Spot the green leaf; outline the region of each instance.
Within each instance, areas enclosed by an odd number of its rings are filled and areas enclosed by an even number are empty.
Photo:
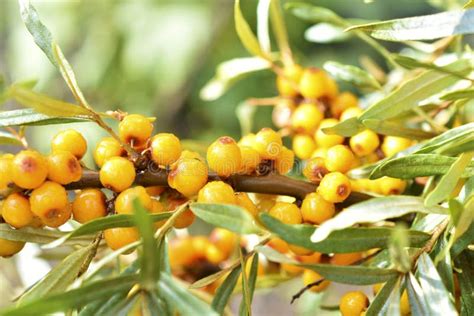
[[[241,273],[241,266],[239,265],[238,267],[234,268],[219,287],[217,290],[215,295],[212,301],[211,306],[219,315],[222,315],[227,305],[234,290],[238,280]]]
[[[18,241],[28,242],[40,244],[46,244],[64,236],[65,233],[58,231],[39,228],[35,228],[27,227],[19,229],[12,229],[9,225],[5,224],[0,224],[0,238],[9,240]],[[69,244],[79,244],[89,243],[93,238],[76,238]]]
[[[304,36],[306,40],[311,42],[318,43],[325,43],[325,44],[329,43],[342,42],[352,37],[349,33],[344,32],[344,28],[339,26],[334,25],[329,23],[319,23],[310,27],[305,31]]]
[[[17,145],[21,146],[22,144],[22,142],[14,135],[8,132],[0,131],[0,145]]]
[[[462,99],[473,99],[474,97],[474,89],[462,89],[464,90],[459,90],[447,93],[442,96],[441,97],[442,100],[450,101],[454,101]]]
[[[381,88],[380,84],[377,81],[373,76],[364,70],[360,68],[350,65],[346,65],[342,64],[332,61],[327,61],[323,66],[324,69],[336,79],[350,83],[362,89],[377,90]]]
[[[221,278],[222,278],[227,275],[230,269],[224,269],[217,272],[203,278],[191,284],[190,289],[198,289],[206,286]]]
[[[363,251],[376,248],[387,248],[390,238],[392,229],[379,227],[369,228],[348,228],[341,230],[333,231],[325,240],[315,243],[311,242],[310,238],[313,232],[315,227],[311,225],[290,225],[282,223],[277,219],[265,213],[261,213],[260,216],[261,221],[269,231],[274,233],[287,242],[311,250],[324,253],[342,253]],[[430,238],[430,234],[411,230],[407,232],[407,236],[412,247],[421,247]]]
[[[397,285],[394,290],[393,289],[383,308],[382,309],[382,314],[391,315],[400,315],[400,297],[401,299],[400,290],[400,284],[397,284]]]
[[[240,263],[242,270],[241,276],[242,292],[242,298],[239,309],[239,315],[244,316],[250,316],[251,314],[251,302],[249,286],[249,281],[247,273],[247,258],[244,258],[243,254],[241,250],[239,250],[239,255]]]
[[[458,181],[463,174],[466,168],[471,161],[474,156],[474,151],[469,153],[464,153],[460,155],[456,162],[452,164],[447,173],[443,176],[434,190],[426,197],[425,202],[426,205],[431,206],[435,205],[446,199],[452,192],[455,188]]]
[[[61,124],[77,122],[86,122],[91,120],[83,117],[59,117],[49,116],[38,112],[33,109],[27,108],[29,109],[23,109],[0,112],[0,127],[18,126],[35,125],[44,125]]]
[[[372,130],[378,134],[401,137],[418,140],[429,139],[438,135],[435,133],[424,131],[420,129],[409,128],[401,125],[398,123],[385,120],[367,119],[361,122],[363,125]]]
[[[455,71],[452,71],[446,67],[441,67],[431,63],[422,62],[413,58],[406,56],[400,55],[395,56],[395,61],[400,65],[406,68],[411,69],[420,68],[431,69],[435,70],[439,72],[450,74],[458,77],[461,79],[467,79],[467,78],[464,73],[459,73]],[[466,62],[468,62],[467,59]]]
[[[348,119],[341,122],[333,126],[325,128],[323,128],[323,132],[326,134],[335,134],[343,136],[348,137],[352,136],[366,129],[356,117],[355,117]]]
[[[327,220],[316,229],[311,237],[311,242],[319,242],[327,238],[331,232],[353,226],[358,223],[375,223],[386,219],[399,217],[413,212],[430,213],[446,213],[445,209],[437,206],[431,207],[425,206],[422,198],[413,196],[402,196],[394,196],[374,198],[363,202],[352,205],[341,212],[331,219]]]
[[[354,30],[361,30],[366,32],[370,32],[370,35],[375,38],[390,41],[426,40],[431,40],[461,34],[468,34],[474,32],[474,9],[466,10],[451,11],[429,15],[391,20],[354,26],[348,29],[349,31]]]
[[[472,311],[474,310],[474,296],[472,295],[474,292],[474,281],[473,277],[474,273],[474,267],[472,263],[474,262],[474,252],[466,250],[461,253],[457,259],[456,257],[455,263],[456,267],[460,270],[457,270],[457,274],[461,291],[461,315],[466,315],[464,316],[472,315]]]
[[[265,53],[271,53],[271,45],[269,29],[269,22],[270,8],[271,0],[259,0],[257,7],[257,34],[259,45]]]
[[[282,60],[284,65],[292,65],[293,61],[291,49],[289,43],[287,31],[281,8],[280,0],[270,0],[270,14],[273,33],[282,56]]]
[[[445,132],[440,135],[433,138],[425,143],[417,150],[414,153],[418,154],[423,153],[428,153],[433,152],[447,146],[447,145],[459,143],[460,142],[464,142],[469,140],[474,139],[474,122],[473,122],[449,130]]]
[[[248,313],[243,313],[243,311],[249,311],[251,310],[252,302],[254,294],[257,278],[259,262],[259,257],[258,253],[257,253],[253,255],[250,270],[248,277],[247,282],[248,297],[244,296],[244,298],[241,303],[240,308],[240,314],[251,314],[250,312]]]
[[[407,292],[409,299],[411,309],[413,315],[429,315],[428,303],[425,298],[423,291],[420,286],[414,275],[410,272],[408,275],[407,286]]]
[[[262,50],[259,44],[257,39],[251,29],[244,17],[240,9],[240,0],[235,0],[234,11],[235,28],[240,40],[249,53],[255,56],[259,56],[265,59],[268,59],[268,56]]]
[[[304,20],[311,22],[324,22],[345,27],[344,20],[331,10],[322,7],[318,7],[307,3],[301,2],[290,2],[284,7],[296,16]]]
[[[371,173],[370,178],[374,179],[386,176],[403,179],[411,179],[417,177],[440,175],[446,174],[455,162],[457,158],[447,156],[432,154],[418,154],[397,158],[391,159],[377,166]],[[470,163],[463,173],[462,177],[474,176],[474,163]]]
[[[243,208],[234,205],[220,204],[193,203],[190,207],[194,214],[206,222],[215,226],[225,228],[239,234],[246,234],[261,233],[262,231],[256,224],[251,215]]]
[[[377,294],[374,300],[370,303],[369,307],[366,312],[366,316],[372,316],[383,315],[383,311],[385,311],[388,306],[387,303],[390,296],[394,291],[399,291],[399,287],[400,279],[397,275],[387,281],[385,284]]]
[[[412,263],[407,250],[410,246],[410,242],[408,238],[408,231],[405,226],[397,223],[397,226],[390,231],[392,231],[389,246],[389,252],[391,257],[391,261],[396,269],[401,272],[406,273],[411,270]]]
[[[455,258],[464,250],[471,244],[474,243],[474,222],[471,222],[470,226],[469,227],[465,233],[458,238],[451,248],[451,258]]]

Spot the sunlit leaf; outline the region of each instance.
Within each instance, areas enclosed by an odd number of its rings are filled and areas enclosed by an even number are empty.
[[[322,67],[335,78],[342,81],[348,82],[362,89],[369,89],[376,90],[381,88],[380,84],[377,81],[373,76],[364,70],[360,68],[350,65],[346,65],[342,64],[332,61],[327,61]]]
[[[465,74],[450,70],[449,67],[446,67],[438,66],[434,64],[420,61],[410,57],[401,55],[399,55],[395,57],[396,62],[400,65],[406,68],[411,69],[419,68],[432,69],[441,72],[453,75],[459,77],[460,79],[464,79],[468,78],[465,75]]]
[[[325,134],[335,134],[343,136],[348,137],[352,136],[366,129],[358,119],[358,118],[354,117],[349,119],[348,119],[341,122],[333,126],[324,128],[322,129]]]
[[[304,35],[306,40],[311,42],[320,43],[328,43],[341,42],[346,40],[351,37],[350,33],[344,32],[344,28],[328,23],[319,23],[312,26],[306,30]]]
[[[368,128],[379,134],[390,136],[404,137],[405,138],[419,140],[428,139],[433,137],[437,135],[437,134],[419,129],[410,128],[400,125],[401,124],[385,120],[370,119],[362,120],[362,124]]]
[[[451,257],[455,258],[456,257],[471,244],[473,244],[474,242],[474,222],[472,222],[466,231],[466,232],[459,237],[458,238],[451,248]]]
[[[450,92],[445,94],[442,96],[441,97],[442,100],[453,101],[463,99],[473,99],[474,97],[474,89],[462,89],[464,90],[459,90]]]
[[[0,131],[0,145],[22,145],[22,142],[14,135],[8,132]]]
[[[287,30],[285,22],[281,8],[280,0],[270,0],[270,11],[271,23],[274,35],[278,46],[282,56],[282,60],[285,65],[289,65],[293,64],[293,61],[291,49],[289,43]]]
[[[33,109],[27,108],[29,109],[23,109],[0,112],[0,127],[16,126],[25,125],[44,125],[61,124],[77,122],[86,122],[90,120],[82,117],[54,117],[39,113]]]
[[[234,11],[235,28],[240,40],[249,53],[255,56],[259,56],[265,59],[269,57],[263,52],[256,37],[244,17],[240,9],[240,0],[235,0]]]
[[[267,53],[271,53],[271,46],[269,30],[269,20],[270,6],[271,0],[259,0],[257,8],[257,36],[259,44],[263,51]]]
[[[474,139],[474,123],[467,123],[469,124],[462,125],[458,127],[453,128],[431,139],[422,145],[419,149],[414,152],[418,154],[421,153],[429,153],[444,147],[444,146],[460,142],[461,141],[469,141],[470,139]]]
[[[64,232],[50,230],[41,228],[37,228],[27,227],[19,229],[12,229],[9,225],[5,224],[0,224],[0,238],[9,240],[18,241],[28,242],[40,244],[46,244],[52,242],[57,239],[65,236]],[[74,238],[71,242],[71,244],[80,243],[80,244],[89,243],[92,241],[92,238]]]

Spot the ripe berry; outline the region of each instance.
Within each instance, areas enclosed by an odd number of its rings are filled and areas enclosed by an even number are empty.
[[[313,264],[320,263],[321,261],[322,253],[316,252],[311,253],[313,254],[303,256],[299,256],[298,255],[297,260],[303,263]]]
[[[272,120],[275,126],[279,128],[289,127],[291,121],[291,117],[296,107],[292,99],[280,98],[277,103],[274,107],[272,113]]]
[[[182,158],[177,161],[172,167],[170,172],[168,176],[168,182],[170,186],[178,191],[182,194],[187,197],[191,197],[197,194],[202,187],[206,184],[208,177],[208,171],[207,167],[205,163],[198,159]]]
[[[34,215],[31,211],[30,204],[28,198],[23,195],[19,193],[13,193],[8,196],[4,202],[2,208],[2,216],[5,222],[12,226],[16,228],[20,228],[29,226],[32,223]]]
[[[151,213],[154,214],[159,214],[165,212],[166,212],[165,206],[159,201],[158,200],[152,199],[152,204]],[[166,220],[162,220],[160,221],[156,221],[154,224],[155,228],[157,229],[163,226],[166,222]]]
[[[66,189],[60,185],[54,182],[48,181],[42,185],[31,193],[30,199],[31,209],[34,214],[41,219],[42,222],[47,226],[56,228],[67,222],[71,216],[71,206],[68,202]]]
[[[12,183],[13,179],[12,170],[12,163],[14,156],[12,155],[3,155],[0,159],[0,190],[6,189],[10,183]]]
[[[303,282],[305,286],[321,280],[324,278],[321,275],[314,271],[306,269],[303,274]],[[322,291],[327,288],[330,284],[330,281],[325,280],[316,285],[313,286],[309,289],[312,291],[318,293]]]
[[[206,203],[227,204],[236,204],[236,200],[233,188],[229,185],[221,181],[213,181],[208,183],[199,191],[198,200],[199,203]]]
[[[337,171],[343,173],[345,173],[350,170],[353,166],[355,162],[355,158],[351,150],[347,146],[341,145],[336,145],[328,149],[326,159],[326,166],[328,170],[332,172]]]
[[[284,146],[282,146],[281,152],[277,159],[275,161],[275,167],[279,174],[286,174],[292,170],[294,164],[295,156],[294,152]]]
[[[331,112],[333,117],[339,118],[344,111],[350,108],[356,108],[358,105],[358,101],[357,97],[353,94],[349,92],[344,92],[340,94],[333,100],[333,101],[330,106]]]
[[[239,144],[241,155],[241,165],[240,172],[244,174],[249,174],[254,172],[261,161],[260,154],[259,156],[258,152],[251,147],[245,146],[240,146]]]
[[[226,258],[229,257],[236,248],[238,243],[238,239],[235,233],[225,229],[221,228],[215,228],[211,233],[209,238],[210,242],[216,246],[225,256]]]
[[[253,147],[260,155],[264,159],[269,159],[273,160],[277,158],[281,152],[282,142],[281,136],[273,130],[269,128],[262,128],[256,135],[254,142]]]
[[[331,100],[337,97],[339,93],[339,88],[336,82],[333,78],[328,75],[326,75],[326,97]]]
[[[359,261],[363,258],[363,253],[359,252],[355,252],[351,253],[340,253],[334,254],[334,256],[330,259],[330,263],[334,265],[342,265],[344,266],[353,264]]]
[[[155,197],[159,196],[165,191],[166,187],[162,186],[148,186],[150,187],[146,187],[146,191],[151,197]]]
[[[99,218],[106,216],[107,214],[106,198],[104,194],[101,190],[97,189],[85,189],[76,194],[76,195],[72,205],[73,218],[80,223],[85,223],[93,220]]]
[[[325,159],[327,155],[327,148],[322,147],[314,150],[311,156],[311,158],[315,158],[318,157],[323,158]]]
[[[120,122],[119,127],[119,136],[122,141],[131,145],[136,149],[140,149],[144,148],[153,131],[153,125],[149,119],[144,116],[137,114],[132,114],[124,117],[124,119]]]
[[[325,200],[317,193],[310,193],[304,199],[301,207],[301,211],[302,217],[305,222],[309,222],[315,224],[320,224],[329,219],[333,217],[335,213],[335,208],[334,204]]]
[[[151,141],[151,149],[152,157],[153,161],[160,165],[166,166],[170,165],[175,162],[180,158],[182,150],[180,141],[174,134],[168,133],[161,133],[154,136]]]
[[[323,113],[321,111],[316,104],[312,103],[303,103],[298,106],[291,116],[291,125],[294,130],[298,132],[311,134],[315,131],[324,117]]]
[[[94,160],[98,167],[102,167],[106,160],[112,157],[122,157],[126,156],[126,152],[121,145],[115,138],[111,137],[105,137],[97,144],[94,153]]]
[[[326,84],[327,80],[327,76],[325,72],[320,69],[314,68],[306,68],[301,76],[299,84],[300,93],[307,99],[316,99],[322,97],[327,94],[327,86]]]
[[[278,75],[276,81],[277,89],[280,95],[286,97],[294,97],[299,94],[297,89],[303,70],[300,66],[296,64],[288,67],[285,67],[283,71],[283,75]]]
[[[180,155],[179,159],[185,158],[192,159],[197,159],[204,162],[204,158],[198,153],[193,151],[185,150],[183,150]]]
[[[362,312],[366,310],[369,304],[369,301],[367,297],[363,292],[359,291],[353,291],[345,294],[341,299],[339,305],[340,311],[343,316],[360,316]]]
[[[341,122],[349,119],[354,117],[358,117],[362,112],[362,111],[363,110],[358,107],[351,107],[349,108],[348,108],[341,113],[340,118],[339,118]]]
[[[294,255],[299,256],[306,256],[312,253],[313,251],[300,246],[295,245],[291,244],[289,244],[289,249]]]
[[[317,194],[318,193],[327,201],[334,203],[338,203],[344,201],[349,195],[351,191],[350,180],[343,174],[339,172],[331,172],[324,176],[317,190]]]
[[[254,147],[256,136],[254,133],[249,133],[244,136],[239,140],[238,145],[241,146]]]
[[[383,152],[386,157],[390,157],[408,148],[413,144],[412,140],[406,138],[391,136],[386,136],[383,141],[381,148]]]
[[[118,214],[132,214],[134,211],[134,202],[137,198],[139,203],[143,208],[148,210],[152,210],[152,200],[146,191],[144,187],[140,186],[136,186],[125,190],[120,193],[115,201],[115,212]]]
[[[176,239],[171,240],[168,244],[169,261],[171,267],[176,268],[183,266],[187,266],[191,265],[194,261],[196,257],[196,252],[193,243],[192,239],[189,237],[182,238]]]
[[[249,197],[247,193],[243,192],[237,192],[239,193],[235,193],[236,203],[239,206],[245,209],[255,218],[257,218],[259,211],[257,207],[254,203]]]
[[[135,179],[136,173],[133,163],[126,159],[122,157],[112,157],[105,162],[101,169],[99,174],[101,183],[104,187],[112,190],[116,192],[120,192],[130,187],[133,183]]]
[[[350,138],[350,146],[353,152],[358,156],[364,156],[368,155],[372,153],[376,150],[379,145],[379,139],[376,133],[368,129],[367,129],[355,135]]]
[[[299,209],[295,204],[284,202],[276,202],[274,206],[269,210],[269,215],[273,216],[282,222],[286,224],[301,224],[302,220],[301,213]]]
[[[85,139],[82,134],[73,129],[70,129],[59,132],[52,140],[51,145],[51,152],[62,151],[68,151],[72,153],[79,161],[83,157],[87,150],[87,143]]]
[[[227,177],[239,171],[241,167],[242,161],[241,151],[239,147],[233,138],[226,136],[219,138],[208,147],[207,154],[207,161],[210,169],[214,170],[220,177]]]
[[[205,258],[208,262],[212,264],[217,265],[224,261],[226,258],[226,256],[216,245],[210,244],[206,247]]]
[[[24,242],[14,241],[9,240],[0,238],[0,257],[8,258],[14,255],[22,250],[25,244]]]
[[[378,178],[381,194],[386,195],[397,195],[403,193],[406,187],[406,182],[403,180],[395,178],[387,177],[383,177],[379,179]]]
[[[182,213],[182,214],[177,217],[174,223],[173,227],[177,229],[183,229],[188,227],[192,225],[195,219],[195,215],[189,208]]]
[[[292,147],[294,152],[297,157],[304,160],[309,159],[316,148],[316,144],[312,137],[306,134],[296,134],[293,139]]]
[[[331,127],[339,123],[339,121],[335,119],[331,118],[322,121],[319,127],[314,136],[317,146],[320,147],[329,148],[339,144],[342,144],[344,141],[344,137],[339,135],[333,134],[326,134],[322,129],[326,128]]]
[[[324,158],[319,157],[315,157],[307,161],[305,166],[303,170],[303,174],[310,182],[315,183],[319,183],[328,172],[329,172],[326,166],[326,163]]]
[[[33,189],[39,187],[45,180],[47,176],[48,172],[47,160],[43,156],[37,152],[32,150],[25,150],[18,153],[15,157],[12,162],[12,178],[15,184],[20,187],[26,189]]]
[[[287,242],[279,238],[275,237],[274,237],[270,239],[270,241],[266,244],[270,247],[283,254],[285,254],[289,252],[289,246]]]
[[[117,250],[139,240],[140,238],[139,233],[137,229],[133,227],[120,227],[118,228],[114,228],[108,229],[104,231],[104,238],[109,248],[113,250]],[[131,250],[124,254],[128,254],[133,251]]]
[[[48,167],[48,179],[63,185],[78,181],[81,179],[82,173],[82,168],[79,162],[75,156],[71,153],[66,151],[55,151],[47,157]]]

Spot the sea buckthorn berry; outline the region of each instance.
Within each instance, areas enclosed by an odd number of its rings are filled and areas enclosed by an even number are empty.
[[[139,240],[140,236],[138,230],[133,227],[120,227],[108,229],[104,231],[104,238],[109,248],[113,250],[117,250],[126,246]],[[130,250],[123,254],[128,254],[134,251]]]
[[[295,156],[294,152],[284,146],[282,146],[281,152],[277,159],[275,161],[275,167],[279,174],[286,174],[292,170],[294,164]]]
[[[350,146],[353,152],[358,156],[364,156],[368,155],[372,153],[376,150],[379,145],[379,139],[376,133],[368,129],[367,129],[355,135],[350,138]]]
[[[23,195],[19,193],[13,193],[8,196],[5,200],[2,207],[2,216],[5,222],[12,226],[16,228],[20,228],[28,226],[32,223],[34,215],[31,210],[30,204],[28,198]]]
[[[299,274],[303,273],[304,269],[304,268],[293,264],[287,263],[280,263],[280,267],[282,271],[284,271],[290,275],[293,276],[299,275]]]
[[[302,203],[301,210],[302,217],[305,222],[309,222],[315,224],[320,224],[329,219],[333,217],[335,213],[335,208],[334,204],[325,200],[317,193],[309,193],[305,198]]]
[[[360,316],[362,312],[366,310],[369,304],[369,301],[367,297],[363,292],[359,291],[353,291],[347,293],[343,295],[340,301],[339,306],[342,316]]]
[[[174,228],[181,229],[186,228],[192,225],[195,219],[195,215],[188,207],[184,212],[177,217],[173,225]]]
[[[0,257],[8,258],[16,254],[22,250],[25,244],[24,242],[14,241],[9,240],[0,238]]]
[[[151,149],[152,157],[153,161],[160,165],[167,166],[175,162],[180,158],[182,150],[180,141],[174,134],[168,133],[161,133],[154,136],[151,141]]]
[[[381,194],[386,195],[397,195],[402,194],[406,187],[406,181],[400,179],[388,177],[383,177],[379,179],[379,181]]]
[[[204,158],[197,152],[187,150],[183,150],[180,155],[179,159],[187,158],[188,159],[196,159],[200,160],[204,162]]]
[[[253,133],[249,133],[244,136],[238,141],[238,145],[241,146],[254,147],[256,136],[257,135]]]
[[[333,126],[339,123],[339,121],[335,119],[330,118],[322,121],[318,129],[315,133],[314,137],[317,145],[317,147],[329,148],[339,144],[342,144],[344,141],[344,137],[339,135],[333,134],[326,134],[323,130],[324,128],[328,128]]]
[[[358,101],[357,97],[353,94],[349,92],[344,92],[340,94],[333,100],[333,101],[330,106],[331,114],[332,112],[333,117],[339,118],[344,111],[350,108],[356,108],[358,105]]]
[[[235,233],[225,229],[219,228],[215,228],[211,233],[209,238],[210,242],[216,246],[225,256],[226,258],[230,256],[238,244],[238,239]]]
[[[153,125],[151,121],[146,117],[142,115],[136,114],[132,114],[124,117],[122,121],[119,124],[119,136],[122,141],[126,143],[131,144],[134,148],[138,149],[142,149],[146,144],[152,133],[153,129]]]
[[[195,253],[196,258],[201,259],[205,258],[206,256],[206,250],[211,243],[207,236],[203,236],[197,235],[199,236],[194,236],[190,237],[192,244],[193,250]]]
[[[309,249],[299,246],[291,244],[289,244],[289,249],[291,252],[297,256],[305,256],[310,255],[313,251]]]
[[[51,144],[51,148],[52,152],[61,151],[68,151],[72,153],[79,161],[83,157],[87,150],[87,143],[85,139],[82,134],[75,130],[71,129],[67,129],[58,133],[52,140]]]
[[[162,186],[150,186],[145,188],[147,193],[151,196],[154,197],[159,196],[165,191],[166,187]]]
[[[217,265],[224,261],[226,259],[226,255],[215,245],[211,244],[210,243],[206,249],[206,251],[205,256],[207,261],[212,264]]]
[[[344,266],[353,264],[359,261],[363,258],[363,253],[361,252],[355,252],[351,253],[340,253],[334,254],[334,256],[330,259],[330,263],[336,265],[342,265]]]
[[[315,157],[308,160],[303,170],[303,174],[310,182],[315,183],[319,183],[328,172],[329,172],[326,166],[326,163],[324,158],[319,157]]]
[[[169,261],[172,268],[176,268],[182,266],[188,266],[192,264],[196,258],[197,254],[193,244],[193,240],[189,237],[185,237],[183,238],[175,239],[171,240],[168,244]]]
[[[120,192],[130,187],[133,183],[135,179],[136,173],[133,163],[125,158],[121,157],[112,157],[105,162],[101,169],[99,174],[101,182],[103,186],[116,192]]]
[[[116,213],[121,214],[132,214],[134,211],[134,202],[137,198],[140,205],[147,210],[151,211],[152,207],[152,200],[148,193],[147,193],[145,188],[141,186],[137,186],[125,190],[120,193],[115,201],[115,209]]]
[[[330,76],[326,74],[326,97],[330,99],[331,100],[335,98],[339,95],[339,88],[336,81]]]
[[[257,203],[257,208],[259,212],[266,212],[272,208],[275,204],[277,202],[273,199],[260,199]]]
[[[340,118],[339,118],[341,122],[349,119],[354,117],[358,117],[362,112],[362,111],[363,110],[358,107],[351,107],[349,108],[348,108],[341,113]]]
[[[390,157],[408,148],[413,144],[412,140],[406,138],[391,136],[385,136],[385,137],[381,146],[381,148],[383,152],[386,157]]]
[[[316,252],[314,252],[308,255],[298,256],[297,259],[300,262],[304,263],[313,264],[320,263],[321,261],[322,253]]]
[[[297,132],[312,134],[317,128],[325,116],[315,103],[303,103],[298,106],[291,116],[291,125],[293,129]]]
[[[274,108],[272,112],[272,120],[275,126],[279,128],[283,128],[289,126],[291,122],[291,117],[296,107],[292,99],[280,98]]]
[[[297,134],[293,137],[292,148],[294,152],[297,157],[304,160],[309,159],[316,148],[316,144],[312,137],[306,134]]]
[[[214,170],[220,177],[227,177],[233,174],[238,172],[241,168],[242,160],[241,152],[239,147],[233,138],[226,136],[219,138],[208,147],[207,154],[207,161],[210,169]]]
[[[126,156],[126,151],[116,139],[112,137],[104,137],[101,141],[97,143],[94,153],[94,158],[95,162],[98,167],[102,167],[105,161],[113,157],[121,157]]]
[[[152,204],[151,213],[154,214],[160,214],[166,212],[165,206],[159,201],[154,199],[152,199]],[[155,228],[157,229],[161,227],[166,223],[166,218],[165,220],[157,221],[154,224]]]
[[[170,172],[168,176],[168,182],[170,186],[175,189],[182,194],[187,197],[191,197],[197,194],[202,187],[206,184],[208,177],[208,170],[206,164],[202,161],[197,159],[183,158],[178,160],[175,164],[173,164]]]
[[[82,173],[82,167],[76,157],[72,153],[65,151],[56,151],[47,156],[48,168],[48,179],[63,185],[78,181],[81,179]]]
[[[320,157],[325,159],[327,155],[327,148],[322,147],[320,148],[316,148],[313,152],[311,156],[311,158],[313,158]]]
[[[337,171],[342,173],[346,173],[348,171],[354,166],[355,158],[351,150],[347,146],[341,145],[336,145],[330,148],[329,148],[327,153],[326,160],[326,166],[328,170],[332,172]]]
[[[303,282],[305,286],[317,282],[321,280],[323,280],[323,281],[318,284],[311,287],[310,290],[317,293],[322,291],[327,288],[330,284],[330,281],[325,280],[324,279],[321,275],[314,271],[306,269],[303,274]]]
[[[18,153],[15,157],[12,162],[12,179],[15,184],[20,187],[26,189],[33,189],[39,187],[45,180],[47,176],[48,172],[48,167],[47,160],[39,153],[35,151],[31,150],[25,150]]]
[[[274,160],[280,155],[282,144],[282,139],[280,135],[275,131],[269,128],[262,128],[256,135],[254,142],[253,147],[260,155],[262,159],[269,159]]]
[[[76,194],[76,195],[72,205],[73,218],[80,223],[85,223],[93,220],[99,218],[106,216],[107,214],[106,198],[104,194],[101,190],[97,189],[85,189]]]
[[[274,237],[270,239],[270,241],[266,244],[270,247],[283,254],[285,254],[289,252],[289,246],[287,242],[279,238],[275,237]]]
[[[300,80],[303,70],[301,66],[295,64],[291,66],[285,67],[282,75],[278,75],[276,81],[277,89],[280,95],[286,97],[294,97],[298,95],[298,84]]]
[[[12,170],[12,163],[14,156],[10,155],[3,155],[0,159],[0,190],[6,189],[10,183],[12,183],[13,179]]]
[[[339,172],[331,172],[324,176],[324,177],[321,181],[317,191],[325,200],[334,203],[338,203],[344,201],[348,197],[351,192],[351,188],[350,181],[347,176]]]
[[[42,185],[31,193],[30,199],[31,209],[34,214],[39,217],[44,224],[50,227],[59,227],[69,220],[72,212],[70,204],[68,202],[66,190],[61,185],[51,181],[47,181]]]
[[[373,292],[374,296],[378,294],[385,284],[386,283],[377,283],[372,286],[373,288]]]
[[[257,217],[259,212],[257,207],[254,203],[249,197],[247,193],[243,192],[237,192],[239,193],[235,193],[236,203],[239,206],[245,209],[255,218]]]
[[[322,97],[327,94],[327,75],[323,70],[315,68],[306,68],[301,76],[299,84],[300,93],[307,99],[314,99]]]
[[[236,199],[233,188],[229,185],[224,182],[220,181],[213,181],[206,184],[199,192],[198,198],[198,202],[203,203],[213,203],[232,204],[236,204]]]
[[[408,295],[406,290],[405,289],[402,293],[400,300],[400,312],[401,316],[411,315],[411,309]]]
[[[245,146],[240,146],[239,144],[241,155],[241,165],[240,172],[245,174],[249,174],[255,171],[258,165],[260,164],[261,160],[259,153],[251,147]]]
[[[269,210],[269,214],[282,222],[286,224],[301,224],[302,220],[300,209],[293,203],[281,202],[276,202],[274,206]]]

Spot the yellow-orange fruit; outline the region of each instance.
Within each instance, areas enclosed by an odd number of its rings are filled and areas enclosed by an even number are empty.
[[[76,195],[72,205],[73,218],[80,223],[85,223],[93,220],[99,218],[106,216],[107,214],[106,198],[104,194],[101,190],[97,189],[85,189],[76,194]]]
[[[18,153],[13,160],[11,165],[12,177],[13,182],[18,186],[25,189],[33,189],[39,187],[45,180],[47,176],[48,172],[47,160],[39,153],[35,151],[31,150],[25,150]]]

